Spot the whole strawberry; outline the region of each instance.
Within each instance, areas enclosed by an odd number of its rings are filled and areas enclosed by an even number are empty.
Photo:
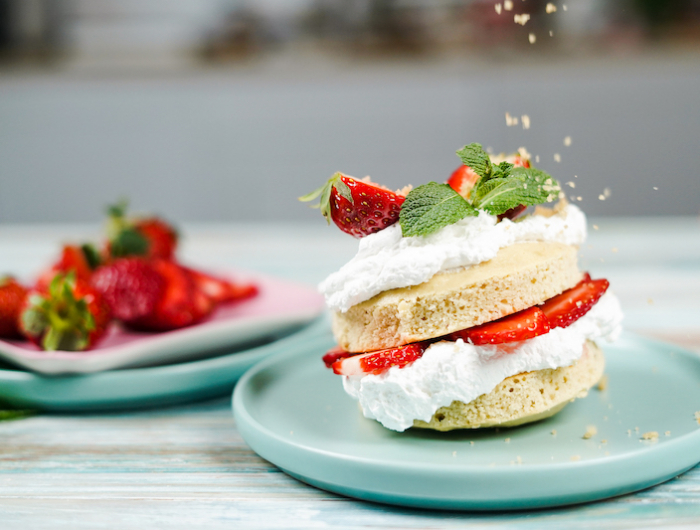
[[[129,323],[152,313],[161,297],[166,283],[150,262],[138,257],[117,258],[110,263],[102,266],[92,275],[91,284],[99,291],[110,308],[114,317],[124,322]]]
[[[73,245],[64,245],[59,258],[50,268],[41,273],[37,281],[37,286],[45,290],[58,272],[67,273],[73,271],[77,279],[85,282],[89,282],[94,269],[100,264],[100,258],[98,252],[91,244],[85,244],[81,246]]]
[[[59,350],[72,351],[83,351],[91,348],[104,336],[111,319],[109,308],[102,298],[101,294],[86,282],[76,279],[76,275],[72,272],[67,274],[58,273],[52,280],[46,290],[33,290],[27,295],[20,317],[20,327],[23,335],[43,349],[49,351]]]
[[[126,203],[122,202],[108,209],[109,216],[108,233],[109,240],[107,250],[108,256],[115,258],[129,256],[144,256],[150,259],[173,259],[177,245],[178,237],[177,231],[167,222],[157,217],[131,218],[126,217]]]
[[[27,289],[10,276],[0,277],[0,337],[5,338],[21,338],[19,327],[19,317],[23,303],[27,293]]]
[[[304,202],[308,202],[320,197],[319,207],[322,213],[329,223],[331,219],[343,231],[358,238],[364,237],[390,226],[399,220],[399,213],[405,196],[363,180],[358,180],[340,173],[335,173],[325,185],[311,193],[298,199]]]
[[[159,299],[152,312],[129,322],[128,327],[142,331],[163,331],[177,329],[197,323],[210,314],[215,305],[201,292],[197,290],[194,280],[188,271],[175,262],[162,259],[152,261],[153,268],[163,280],[164,286]]]

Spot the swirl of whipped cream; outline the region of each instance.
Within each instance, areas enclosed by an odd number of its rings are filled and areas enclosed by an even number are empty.
[[[332,310],[345,312],[353,306],[389,289],[418,285],[428,280],[437,273],[477,264],[492,259],[501,248],[517,243],[542,241],[581,246],[586,237],[586,216],[578,207],[569,204],[552,216],[532,215],[515,222],[506,219],[497,223],[497,217],[481,211],[477,217],[468,217],[427,236],[403,237],[398,223],[360,240],[359,249],[355,257],[321,283],[319,289],[326,299],[327,306]]]

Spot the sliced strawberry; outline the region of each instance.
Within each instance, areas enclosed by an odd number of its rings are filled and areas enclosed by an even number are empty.
[[[161,297],[165,283],[161,276],[150,263],[141,258],[135,257],[117,258],[117,259],[99,268],[92,276],[91,283],[103,296],[110,307],[115,318],[127,323],[152,313]]]
[[[252,296],[257,293],[257,286],[249,283],[236,283],[192,268],[184,267],[194,280],[196,287],[208,297],[216,304],[231,302]]]
[[[66,274],[58,273],[45,291],[34,290],[27,295],[20,318],[21,331],[27,338],[45,350],[52,351],[56,350],[81,351],[92,348],[105,334],[111,319],[111,313],[101,294],[88,283],[77,279],[74,272]]]
[[[335,346],[335,347],[329,350],[322,358],[323,361],[327,368],[332,368],[332,365],[337,361],[354,355],[356,355],[346,351],[339,346]]]
[[[422,356],[428,344],[423,342],[357,355],[355,355],[337,361],[332,364],[332,368],[335,373],[341,375],[351,375],[378,374],[383,372],[394,366],[403,367],[413,362]]]
[[[606,291],[609,286],[608,280],[604,279],[591,280],[587,272],[583,280],[574,287],[544,302],[540,307],[545,314],[552,328],[557,327],[567,327],[587,313]]]
[[[500,344],[529,339],[549,332],[550,325],[543,311],[536,306],[507,316],[500,319],[450,334],[447,338],[453,341],[460,339],[470,342],[475,345]]]
[[[19,317],[25,297],[27,293],[27,289],[10,276],[0,277],[0,337],[5,338],[17,338],[21,337],[19,325]]]
[[[381,230],[399,221],[399,215],[401,204],[406,200],[404,196],[377,185],[350,177],[337,172],[324,186],[307,195],[300,198],[301,201],[308,202],[320,197],[319,205],[321,212],[328,221],[332,220],[341,230],[355,237],[360,238]]]
[[[508,210],[502,214],[498,215],[498,220],[500,221],[506,218],[512,220],[516,218],[526,210],[527,206],[523,204],[517,206]]]
[[[462,165],[453,172],[447,182],[447,184],[459,194],[466,199],[468,199],[471,191],[475,184],[479,180],[480,176],[467,165]]]

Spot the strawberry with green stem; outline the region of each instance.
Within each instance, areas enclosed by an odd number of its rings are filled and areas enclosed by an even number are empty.
[[[74,271],[67,274],[57,273],[45,291],[33,290],[27,296],[20,317],[20,327],[23,335],[43,349],[49,351],[61,350],[72,351],[83,351],[92,348],[105,334],[111,319],[109,308],[98,291],[86,282],[77,279]]]
[[[10,276],[0,277],[0,337],[13,339],[21,337],[19,326],[19,317],[23,303],[27,293],[27,289]]]
[[[178,234],[174,227],[159,217],[130,218],[126,216],[127,204],[126,200],[108,208],[109,219],[108,224],[108,240],[107,253],[109,257],[114,258],[129,256],[142,256],[152,259],[173,259],[178,240]]]
[[[303,202],[309,202],[319,198],[319,203],[313,207],[319,207],[322,214],[328,222],[332,221],[343,231],[357,238],[361,238],[381,230],[399,221],[399,213],[405,197],[399,194],[365,180],[358,180],[338,172],[333,175],[326,184],[314,191],[298,199]]]

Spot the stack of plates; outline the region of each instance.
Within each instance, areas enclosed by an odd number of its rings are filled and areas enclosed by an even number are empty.
[[[135,333],[115,327],[98,347],[87,352],[43,352],[24,341],[0,341],[0,399],[18,407],[46,410],[98,410],[142,407],[185,402],[229,393],[240,376],[260,360],[304,343],[328,326],[326,320],[316,321],[323,309],[323,300],[314,288],[267,276],[248,276],[260,288],[257,297],[219,308],[211,318],[195,326],[163,333]]]

